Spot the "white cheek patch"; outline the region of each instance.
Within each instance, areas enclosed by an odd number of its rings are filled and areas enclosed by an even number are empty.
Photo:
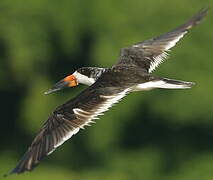
[[[91,85],[95,82],[95,79],[91,78],[88,77],[76,71],[72,74],[76,77],[76,78],[78,82],[79,83],[90,86]]]

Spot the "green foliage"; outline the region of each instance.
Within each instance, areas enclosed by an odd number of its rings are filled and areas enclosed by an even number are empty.
[[[63,0],[59,1],[41,0],[15,1],[11,0],[0,0],[0,63],[1,118],[2,122],[1,129],[2,145],[0,158],[1,172],[5,173],[12,169],[26,150],[35,134],[56,106],[61,104],[78,94],[84,87],[79,87],[44,97],[43,93],[54,83],[81,66],[111,66],[117,61],[120,48],[161,34],[174,28],[182,23],[194,14],[201,8],[212,4],[212,0],[203,1],[165,0],[159,1],[155,0],[143,1],[112,0],[104,1]],[[196,86],[188,90],[155,90],[147,92],[140,92],[130,95],[118,105],[108,112],[92,127],[80,132],[43,162],[31,173],[11,176],[11,179],[80,179],[107,179],[111,180],[144,179],[169,180],[186,179],[209,180],[213,178],[211,167],[213,160],[213,147],[212,143],[213,133],[213,117],[212,106],[213,98],[212,71],[213,63],[212,58],[213,36],[213,16],[211,10],[205,21],[195,28],[174,48],[168,61],[163,64],[155,74],[164,77],[196,82]]]

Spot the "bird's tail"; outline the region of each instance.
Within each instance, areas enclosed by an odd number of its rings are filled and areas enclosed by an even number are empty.
[[[183,81],[179,80],[175,80],[166,78],[163,78],[151,77],[150,81],[140,84],[138,84],[135,90],[137,91],[144,90],[150,90],[156,88],[173,89],[183,89],[190,88],[196,83]]]
[[[183,89],[190,88],[194,85],[196,84],[194,82],[190,82],[178,80],[170,79],[166,78],[162,78],[157,80],[154,82],[153,80],[153,88],[158,88],[173,89]]]

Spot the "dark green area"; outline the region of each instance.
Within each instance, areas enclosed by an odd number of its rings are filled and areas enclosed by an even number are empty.
[[[2,175],[10,171],[26,151],[36,133],[52,111],[59,105],[78,94],[85,86],[69,89],[47,96],[42,94],[57,81],[82,66],[98,66],[105,67],[113,65],[118,59],[120,48],[159,35],[172,29],[184,22],[202,8],[212,5],[212,0],[203,1],[183,0],[163,1],[151,0],[147,1],[135,0],[110,0],[106,1],[92,0],[88,1],[78,0],[63,0],[59,1],[41,0],[16,1],[12,0],[0,0],[0,80],[1,118],[0,134],[1,138],[0,161],[0,171]],[[164,77],[196,82],[196,86],[187,90],[154,90],[147,92],[137,92],[126,97],[121,103],[114,107],[92,126],[81,131],[47,158],[32,172],[17,176],[13,175],[8,179],[45,179],[76,179],[97,180],[101,179],[118,180],[140,179],[149,180],[209,180],[213,179],[212,167],[213,163],[213,82],[212,78],[213,70],[213,30],[213,17],[211,8],[208,16],[201,24],[190,31],[172,51],[170,57],[154,74]]]

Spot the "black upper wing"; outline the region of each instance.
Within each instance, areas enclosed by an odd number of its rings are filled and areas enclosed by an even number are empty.
[[[99,80],[76,97],[75,98],[60,106],[55,110],[45,123],[35,138],[25,154],[16,167],[16,168],[11,171],[11,173],[21,173],[25,171],[29,171],[33,169],[43,158],[51,153],[59,146],[79,131],[79,130],[84,128],[84,126],[89,125],[100,115],[109,109],[112,105],[116,103],[124,97],[128,92],[128,88],[114,87],[107,86],[109,79],[103,78]]]
[[[155,38],[147,40],[144,41],[136,44],[130,47],[121,49],[121,52],[120,59],[117,65],[122,64],[133,64],[138,66],[144,69],[148,72],[152,72],[155,68],[159,66],[167,56],[168,54],[167,52],[186,34],[188,30],[199,23],[207,13],[208,9],[203,9],[184,24],[175,29],[170,32],[164,34]]]

